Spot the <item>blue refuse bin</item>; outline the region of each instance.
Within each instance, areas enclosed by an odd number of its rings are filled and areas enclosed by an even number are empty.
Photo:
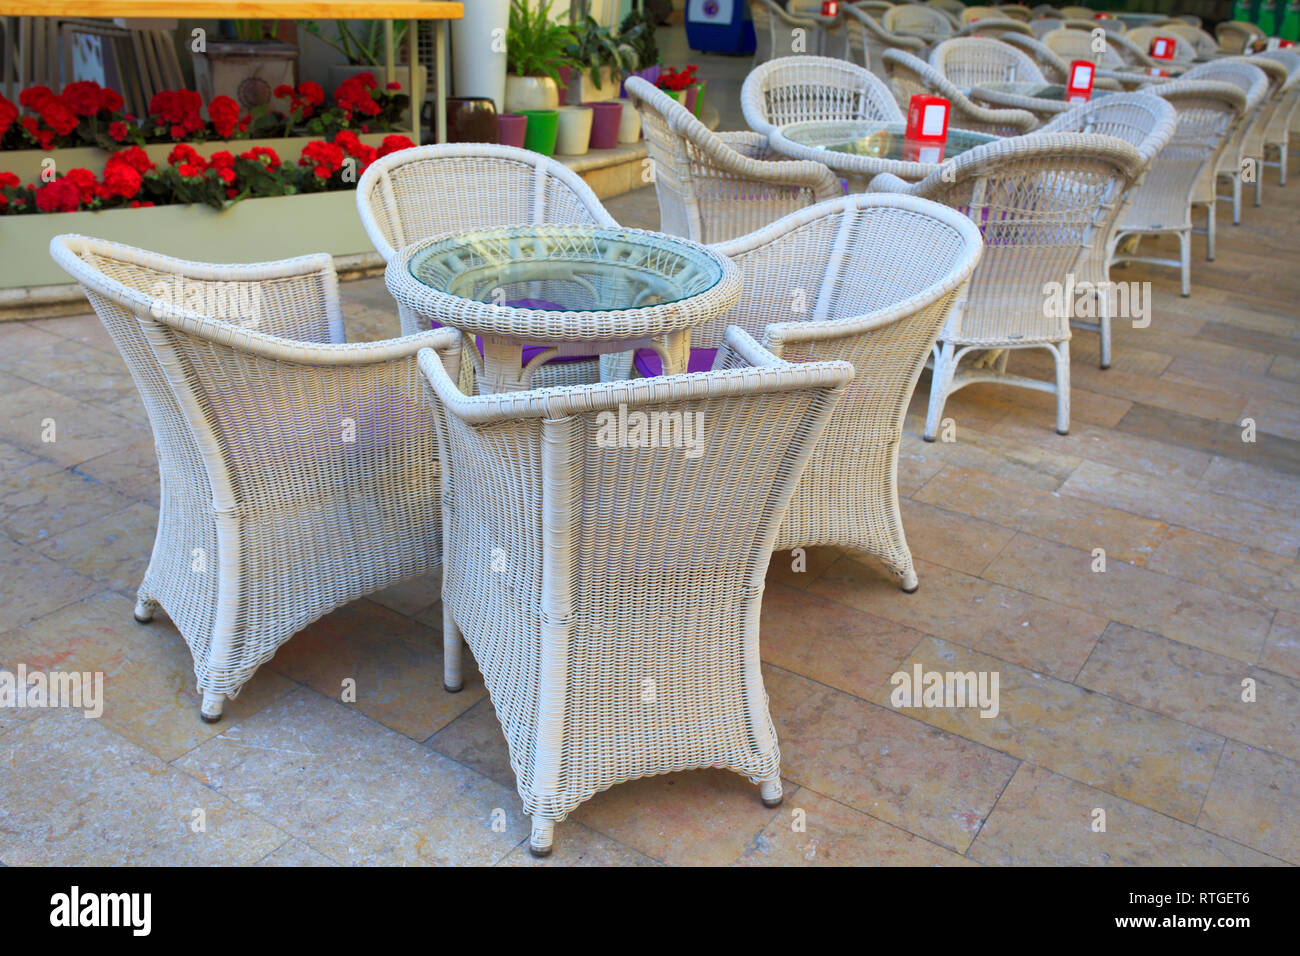
[[[756,48],[755,34],[747,3],[743,0],[688,0],[686,15],[686,30],[690,49],[701,52],[737,55],[752,55]]]

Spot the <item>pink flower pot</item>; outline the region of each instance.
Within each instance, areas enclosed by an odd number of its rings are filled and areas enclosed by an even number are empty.
[[[699,94],[699,87],[694,85],[686,88],[683,92],[683,96],[680,101],[685,108],[694,115],[694,113]]]
[[[514,113],[503,113],[498,115],[498,140],[499,144],[522,148],[524,145],[527,126],[527,117],[522,114]]]
[[[610,149],[617,145],[619,128],[624,104],[616,101],[593,101],[582,104],[591,107],[594,113],[590,141],[590,149]]]

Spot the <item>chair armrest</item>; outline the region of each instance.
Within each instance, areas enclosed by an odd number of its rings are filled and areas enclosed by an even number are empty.
[[[767,161],[780,154],[774,152],[769,145],[767,135],[761,132],[743,131],[730,131],[715,133],[718,138],[732,149],[746,158],[763,161]]]
[[[910,183],[891,173],[881,173],[872,178],[868,186],[868,192],[886,192],[915,194],[915,184]]]
[[[714,371],[750,367],[756,367],[784,364],[780,357],[763,346],[741,327],[732,325],[724,330],[723,340],[718,350],[713,367]]]

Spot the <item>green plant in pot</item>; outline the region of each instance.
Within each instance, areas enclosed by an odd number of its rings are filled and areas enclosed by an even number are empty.
[[[505,104],[507,112],[543,109],[556,109],[559,105],[559,68],[572,63],[566,49],[575,41],[570,27],[551,19],[552,0],[512,0],[507,32],[507,74]]]
[[[635,48],[587,14],[573,29],[573,41],[566,49],[567,56],[583,71],[572,78],[568,88],[568,102],[574,105],[593,100],[611,100],[618,97],[620,84],[625,74],[637,69],[638,54]]]
[[[333,21],[334,30],[323,28],[317,21],[303,21],[303,28],[346,58],[345,64],[332,64],[329,68],[329,81],[328,92],[331,97],[344,82],[362,73],[371,73],[382,85],[386,80],[386,51],[384,39],[384,20],[346,21]],[[399,59],[408,52],[409,21],[393,21],[394,57]],[[395,66],[395,79],[407,93],[412,92],[409,63]],[[427,90],[427,69],[422,65],[419,71],[420,91]]]
[[[208,41],[192,52],[196,87],[205,103],[219,96],[228,96],[248,110],[269,105],[275,89],[284,84],[294,85],[299,51],[295,45],[281,42],[278,35],[278,22],[258,20],[227,20],[226,37]]]

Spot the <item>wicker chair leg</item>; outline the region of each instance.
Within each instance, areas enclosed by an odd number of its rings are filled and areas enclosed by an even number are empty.
[[[919,587],[919,581],[914,569],[911,565],[910,555],[909,554],[908,567],[900,576],[900,586],[904,593],[915,593]]]
[[[1285,140],[1278,145],[1279,153],[1279,186],[1286,186],[1288,166],[1288,145]]]
[[[1069,345],[1068,340],[1057,343],[1052,349],[1056,362],[1057,422],[1057,432],[1061,435],[1067,435],[1069,431],[1070,419],[1070,368]]]
[[[443,627],[444,676],[444,689],[450,693],[457,693],[463,689],[463,679],[461,671],[461,662],[463,639],[460,631],[444,602]]]
[[[1191,231],[1190,229],[1179,232],[1180,250],[1181,294],[1184,298],[1190,296],[1190,270],[1191,248]]]
[[[1259,161],[1254,186],[1254,206],[1259,207],[1262,203],[1262,191],[1264,167],[1264,162],[1262,156]]]
[[[779,807],[784,800],[781,781],[779,777],[774,779],[760,782],[760,796],[765,807],[774,808]]]
[[[215,723],[221,719],[224,705],[225,695],[205,690],[203,694],[203,700],[200,713],[202,719],[208,723]]]
[[[1217,219],[1215,205],[1212,201],[1208,207],[1207,224],[1207,261],[1214,261],[1215,256],[1216,223]]]
[[[1100,335],[1099,360],[1100,368],[1107,369],[1111,367],[1112,347],[1112,335],[1109,294],[1101,291],[1098,295],[1098,330]]]
[[[1232,222],[1234,226],[1240,225],[1241,214],[1242,185],[1239,171],[1231,173],[1232,189],[1232,207],[1233,211]]]
[[[538,815],[533,815],[532,822],[532,829],[529,846],[530,854],[538,858],[544,858],[550,855],[553,849],[555,820],[544,818]]]
[[[935,345],[930,397],[923,437],[925,441],[932,442],[936,439],[943,410],[955,371],[955,363],[954,359],[955,349],[952,343],[944,341]]]
[[[150,623],[153,619],[155,613],[159,606],[158,603],[150,599],[138,597],[134,610],[134,619],[139,623],[143,624]]]

